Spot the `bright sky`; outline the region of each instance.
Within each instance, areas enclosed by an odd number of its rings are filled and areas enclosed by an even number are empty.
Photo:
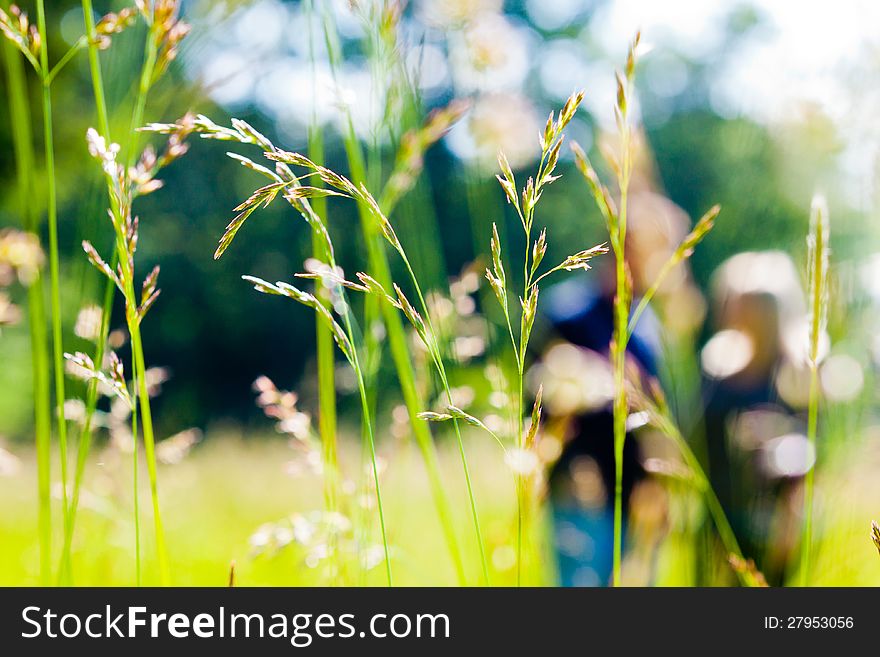
[[[712,94],[713,108],[726,115],[746,114],[762,122],[774,123],[791,115],[793,106],[808,102],[821,109],[839,130],[845,146],[841,159],[842,174],[852,188],[854,205],[869,205],[873,199],[867,198],[876,174],[880,128],[880,3],[876,0],[838,0],[832,3],[816,0],[778,0],[752,3],[766,24],[754,32],[726,70],[719,72]],[[604,27],[595,33],[608,51],[623,57],[626,42],[639,27],[648,42],[661,50],[667,44],[696,59],[711,51],[722,33],[724,19],[739,3],[735,0],[616,0],[603,7],[593,23]],[[562,0],[577,3],[581,0]]]
[[[880,25],[880,3],[875,0],[841,0],[831,3],[814,0],[779,0],[771,2],[757,2],[753,4],[768,24],[757,33],[732,68],[729,83],[738,93],[728,93],[728,100],[751,114],[770,118],[794,97],[814,100],[829,108],[834,116],[846,109],[835,106],[844,100],[838,93],[840,67],[857,66],[866,48],[876,49],[880,43],[877,30]],[[670,43],[696,59],[709,51],[720,37],[723,20],[738,3],[732,0],[662,0],[615,0],[602,9],[595,23],[604,26],[597,34],[609,52],[623,53],[628,37],[640,27],[650,43]]]

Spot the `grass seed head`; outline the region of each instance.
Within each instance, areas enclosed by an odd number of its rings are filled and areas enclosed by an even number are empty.
[[[270,179],[277,182],[282,182],[282,181],[278,174],[264,166],[254,162],[251,159],[234,152],[227,152],[226,155],[232,159],[238,161],[241,165]]]
[[[16,46],[35,68],[39,70],[40,66],[38,60],[42,47],[41,38],[36,26],[29,23],[27,13],[23,12],[17,5],[13,4],[9,6],[9,14],[0,7],[0,32]]]
[[[471,104],[465,100],[453,100],[447,106],[433,110],[420,128],[411,130],[402,137],[394,168],[386,186],[385,194],[395,201],[413,187],[424,166],[424,154],[429,148],[447,133],[452,126],[460,120]]]
[[[526,216],[530,216],[530,211],[538,201],[538,199],[535,195],[535,185],[533,177],[530,176],[527,181],[526,185],[523,189],[522,194],[522,203],[523,211]],[[524,223],[524,228],[528,229],[528,227]]]
[[[519,211],[519,202],[514,175],[507,158],[503,151],[499,151],[498,158],[498,163],[503,175],[495,175],[501,185],[509,202]]]
[[[117,177],[119,174],[118,170],[119,166],[116,161],[120,150],[119,144],[115,143],[111,143],[108,145],[104,137],[99,134],[94,128],[88,128],[86,134],[86,138],[89,154],[94,158],[100,162],[106,174],[112,177]]]
[[[550,112],[543,134],[539,135],[539,141],[542,148],[542,153],[546,154],[553,146],[561,136],[562,132],[574,117],[578,108],[584,99],[585,92],[582,90],[573,93],[566,101],[562,108],[559,112],[558,116],[554,121],[554,112]]]
[[[578,108],[582,102],[585,96],[585,92],[583,90],[579,90],[571,95],[567,100],[560,113],[560,129],[564,128],[573,118]]]
[[[625,71],[626,78],[631,81],[634,77],[635,67],[641,39],[641,35],[640,31],[637,31],[629,48],[626,60]]]
[[[563,139],[561,136],[555,143],[550,150],[547,158],[547,162],[542,173],[539,183],[539,187],[549,184],[558,179],[561,176],[553,176],[552,174],[556,167],[558,162],[560,150],[562,145]]]
[[[615,77],[617,90],[616,101],[616,108],[622,117],[626,116],[628,107],[627,90],[628,81],[619,73],[615,73]]]
[[[546,151],[550,144],[554,134],[554,111],[551,111],[548,117],[543,133],[539,135],[539,142],[543,153]]]
[[[501,246],[499,235],[497,230],[497,226],[493,221],[492,232],[492,236],[490,241],[490,245],[493,262],[494,273],[497,279],[504,285],[506,284],[506,277],[503,265]]]
[[[486,269],[485,275],[499,303],[506,312],[507,304],[506,276],[501,255],[501,246],[496,224],[493,222],[493,233],[490,242],[493,264],[493,269]]]
[[[304,199],[319,198],[331,196],[346,196],[346,195],[328,188],[307,186],[300,185],[293,187],[287,191],[287,195],[292,199]]]
[[[376,220],[377,220],[383,236],[395,250],[405,258],[406,257],[402,246],[391,223],[371,194],[366,189],[362,183],[362,197],[366,202]]]
[[[87,380],[95,379],[105,387],[107,393],[119,397],[130,409],[132,403],[125,380],[122,362],[115,353],[111,351],[109,357],[109,371],[105,372],[95,365],[91,357],[82,352],[65,353],[64,357],[73,368],[76,375]]]
[[[828,209],[824,197],[817,195],[812,202],[809,234],[807,239],[808,257],[810,312],[810,361],[814,367],[819,363],[819,345],[827,323],[830,250],[829,246],[830,232]]]
[[[599,209],[605,220],[606,226],[613,239],[616,232],[613,228],[616,224],[617,218],[617,210],[609,191],[601,182],[595,170],[592,166],[583,148],[577,142],[572,142],[571,148],[575,156],[576,166],[583,176]]]
[[[160,266],[156,265],[151,272],[145,279],[142,286],[141,301],[140,305],[138,309],[138,314],[141,321],[152,306],[158,297],[161,291],[157,287],[157,281],[160,270]]]
[[[317,165],[304,155],[293,152],[276,149],[265,153],[265,157],[271,160],[305,168],[313,170],[317,170]],[[208,133],[211,134],[223,134],[221,133]]]
[[[34,282],[45,261],[45,257],[40,245],[39,238],[33,233],[12,229],[2,229],[0,233],[0,287],[8,286],[16,277],[21,284],[26,286]]]
[[[505,193],[508,202],[514,205],[519,210],[519,202],[516,190],[515,185],[511,180],[502,177],[496,174],[496,178],[501,185]]]
[[[487,268],[485,272],[485,276],[489,283],[500,305],[504,308],[506,307],[506,290],[502,281],[495,276],[491,270]]]
[[[521,364],[525,357],[525,351],[528,344],[537,314],[539,290],[538,285],[532,285],[529,289],[525,299],[520,298],[520,303],[522,308],[521,325],[520,350],[519,358]]]
[[[156,62],[151,82],[155,83],[167,69],[169,64],[176,58],[181,42],[191,29],[188,24],[179,19],[181,0],[176,0],[137,0],[137,6],[150,25],[150,36],[157,51]]]
[[[677,254],[680,259],[688,258],[692,255],[695,248],[714,227],[714,222],[721,210],[720,205],[716,204],[702,216],[693,229],[685,238],[677,249]]]
[[[103,260],[94,247],[89,241],[85,240],[82,243],[82,247],[87,256],[89,262],[114,283],[120,290],[124,292],[123,284],[118,275],[110,266],[107,262]]]
[[[746,559],[734,554],[729,554],[728,560],[733,570],[751,580],[755,586],[765,588],[769,586],[764,575],[758,569],[753,559]]]
[[[515,180],[511,167],[507,158],[503,151],[499,151],[498,158],[498,163],[501,170],[505,178],[513,184]]]
[[[418,418],[426,421],[435,422],[440,422],[447,421],[453,419],[453,416],[449,413],[441,413],[429,411],[418,412],[417,416]]]
[[[236,118],[231,118],[231,125],[242,135],[246,137],[250,142],[270,151],[273,147],[271,141],[246,121]]]
[[[136,23],[137,17],[137,9],[129,7],[120,10],[119,12],[111,12],[103,16],[98,22],[95,27],[95,43],[101,51],[109,48],[111,44],[111,35],[119,34]]]
[[[427,343],[427,328],[423,319],[406,297],[398,285],[394,282],[393,286],[402,311],[407,319],[414,328],[422,340]]]
[[[354,366],[355,360],[355,355],[352,345],[345,332],[334,319],[330,310],[313,295],[285,282],[280,281],[273,284],[254,276],[246,275],[241,277],[253,285],[254,289],[262,293],[287,297],[315,310],[320,318],[330,328],[334,339],[348,361]]]
[[[538,238],[534,243],[532,251],[531,275],[533,278],[542,261],[546,253],[547,247],[546,232],[546,228],[543,228]]]
[[[472,426],[474,426],[482,429],[488,431],[488,429],[484,423],[476,417],[453,405],[447,406],[447,411],[451,418],[461,420]]]
[[[604,243],[568,256],[558,267],[567,271],[572,271],[580,269],[587,270],[591,269],[590,261],[595,257],[607,253],[609,249]]]
[[[871,533],[871,537],[873,542],[879,553],[880,553],[880,526],[876,521],[872,521]]]
[[[543,385],[541,384],[538,389],[531,414],[531,421],[525,442],[526,449],[531,449],[534,447],[540,423],[542,412],[542,407]]]

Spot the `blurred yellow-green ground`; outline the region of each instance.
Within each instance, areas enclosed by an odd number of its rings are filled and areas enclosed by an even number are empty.
[[[241,586],[327,584],[321,567],[309,567],[305,549],[294,543],[271,554],[254,555],[250,540],[260,526],[296,513],[307,513],[322,506],[321,481],[311,476],[289,476],[283,466],[292,456],[284,441],[276,439],[243,440],[239,437],[221,436],[207,441],[177,465],[161,467],[159,479],[174,585],[226,586],[231,562],[235,562],[235,583]],[[860,450],[846,454],[828,467],[819,482],[817,546],[813,585],[880,586],[880,558],[869,537],[871,518],[876,517],[880,492],[880,436],[874,436]],[[433,508],[420,457],[414,446],[405,446],[396,451],[384,472],[383,489],[397,585],[455,585],[456,579]],[[73,555],[75,585],[132,585],[134,581],[133,533],[128,468],[98,457],[88,473]],[[0,585],[35,585],[39,582],[34,460],[24,453],[18,473],[0,478],[0,495],[4,510],[0,517]],[[514,584],[512,547],[515,507],[511,477],[492,445],[478,445],[475,440],[470,449],[477,497],[481,508],[494,585]],[[668,531],[659,550],[654,584],[673,586],[693,584],[694,551],[689,538]],[[457,453],[443,449],[440,456],[454,508],[469,579],[479,582],[479,567],[473,547]],[[148,493],[144,488],[141,502],[145,585],[158,583],[153,560]],[[530,568],[527,579],[532,584],[554,584],[554,568],[549,556]],[[384,572],[378,566],[363,580],[355,573],[355,583],[384,585]],[[673,496],[670,502],[672,510],[683,501]],[[56,506],[56,527],[60,527],[60,509]]]

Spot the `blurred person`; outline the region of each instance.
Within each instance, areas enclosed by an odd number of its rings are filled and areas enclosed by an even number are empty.
[[[803,385],[808,379],[803,369],[805,353],[798,353],[806,328],[805,305],[797,271],[789,256],[779,251],[740,253],[721,264],[713,276],[711,289],[716,331],[701,351],[704,389],[706,443],[708,452],[708,473],[713,487],[733,527],[745,557],[754,559],[770,585],[782,585],[787,567],[797,547],[801,480],[814,461],[801,422],[793,413],[805,396]]]
[[[604,586],[610,583],[612,571],[615,469],[613,427],[613,382],[608,350],[614,330],[615,262],[610,255],[597,260],[593,271],[573,276],[547,290],[542,302],[549,338],[535,378],[544,381],[545,435],[555,436],[559,443],[559,457],[549,472],[549,488],[559,580],[561,586]],[[690,221],[686,213],[668,199],[650,191],[637,191],[630,196],[626,254],[636,299],[647,290],[657,272],[687,232]],[[648,486],[633,426],[629,426],[624,448],[623,491],[625,543],[637,498],[666,513],[662,492],[657,486]],[[657,377],[660,367],[660,321],[650,309],[641,318],[629,342],[628,355],[645,377]],[[670,277],[674,287],[683,285],[689,278],[684,267]],[[655,548],[638,561],[652,563]],[[624,581],[631,581],[626,572],[630,559],[624,559]],[[658,528],[664,521],[652,519],[647,525]],[[646,582],[653,576],[640,569]],[[654,518],[656,512],[641,515]]]

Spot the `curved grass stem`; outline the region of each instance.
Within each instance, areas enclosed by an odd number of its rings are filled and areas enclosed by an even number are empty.
[[[704,497],[707,508],[712,518],[727,554],[737,557],[739,561],[745,562],[744,557],[732,527],[714,490],[709,479],[698,458],[680,431],[670,419],[664,418],[659,428],[661,432],[672,440],[678,449],[690,471],[695,478],[695,484]],[[743,585],[752,587],[759,585],[750,572],[737,569],[737,575]]]
[[[448,404],[454,404],[451,390],[439,345],[439,341],[431,317],[431,313],[416,275],[406,254],[401,245],[398,251],[406,267],[424,315],[432,344],[428,347],[439,376]],[[454,428],[465,480],[475,537],[477,542],[483,580],[484,584],[489,585],[489,573],[477,506],[467,459],[459,423],[457,419],[453,419]]]

